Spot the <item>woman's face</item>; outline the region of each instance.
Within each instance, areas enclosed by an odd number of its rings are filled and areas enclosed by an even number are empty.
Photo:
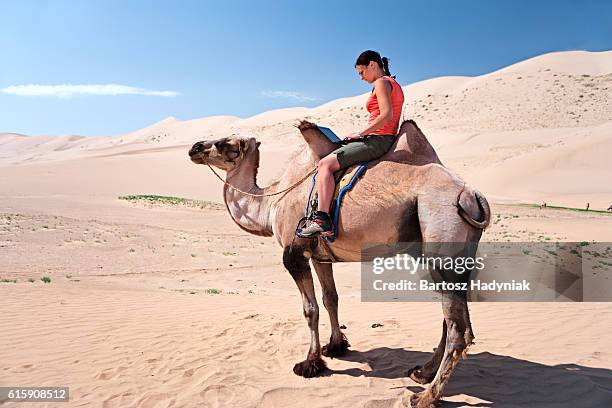
[[[366,82],[371,83],[376,80],[376,64],[374,61],[370,61],[368,65],[356,65],[355,67],[360,78]]]

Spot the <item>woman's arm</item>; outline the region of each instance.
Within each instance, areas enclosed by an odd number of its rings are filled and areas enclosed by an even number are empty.
[[[393,118],[393,110],[391,102],[391,83],[386,79],[380,79],[376,80],[374,90],[376,95],[380,111],[380,115],[365,129],[359,135],[366,135],[381,128],[382,127]]]

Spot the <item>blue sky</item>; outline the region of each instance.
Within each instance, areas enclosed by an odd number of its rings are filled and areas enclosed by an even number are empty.
[[[543,53],[579,49],[597,51],[612,50],[612,1],[403,1],[399,2],[345,1],[123,1],[119,0],[83,1],[28,1],[0,0],[0,132],[35,134],[115,135],[135,130],[170,116],[185,120],[221,114],[245,117],[272,109],[297,106],[317,106],[328,101],[369,91],[369,85],[359,79],[353,67],[355,59],[362,50],[373,49],[390,58],[390,68],[402,85],[429,78],[446,75],[479,75]]]

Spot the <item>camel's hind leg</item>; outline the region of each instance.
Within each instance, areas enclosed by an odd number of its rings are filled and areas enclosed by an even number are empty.
[[[469,314],[465,292],[461,293],[447,291],[442,294],[443,300],[443,310],[447,328],[446,342],[438,370],[430,385],[422,392],[414,394],[410,397],[410,406],[413,408],[426,408],[435,407],[435,403],[440,399],[444,388],[452,374],[460,358],[464,355],[467,348],[471,343],[473,338],[469,326]]]
[[[328,312],[332,331],[329,343],[322,347],[322,354],[327,357],[338,357],[344,355],[350,345],[347,340],[345,335],[341,331],[339,324],[338,313],[338,296],[334,281],[332,264],[328,263],[321,263],[313,260],[313,264],[321,285],[323,293],[323,303]]]
[[[442,336],[431,360],[426,363],[422,366],[418,365],[409,370],[408,374],[411,379],[420,384],[426,384],[431,382],[434,378],[439,368],[446,347],[447,331],[447,325],[446,320],[443,320],[443,329]]]
[[[289,246],[285,248],[283,255],[283,263],[295,281],[301,294],[303,305],[303,311],[309,327],[311,335],[310,347],[307,355],[307,359],[294,365],[293,371],[297,375],[308,378],[316,376],[326,368],[325,362],[321,359],[321,347],[320,347],[318,326],[319,318],[319,310],[315,294],[313,280],[308,260],[304,255],[304,248]]]
[[[410,396],[410,405],[414,408],[432,408],[442,395],[443,390],[460,358],[465,355],[467,348],[471,345],[474,338],[468,310],[467,297],[467,290],[443,290],[442,295],[442,304],[446,333],[446,340],[441,342],[432,360],[431,369],[440,364],[431,382],[423,392]],[[451,257],[455,259],[462,258],[474,258],[482,230],[471,226],[462,219],[454,206],[446,204],[452,199],[442,200],[424,196],[420,198],[418,209],[419,220],[424,244],[424,254],[428,257],[444,259]],[[444,268],[432,270],[432,276],[436,282],[451,282],[469,287],[470,270],[460,271]]]

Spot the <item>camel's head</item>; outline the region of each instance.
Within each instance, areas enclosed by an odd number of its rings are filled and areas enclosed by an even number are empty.
[[[255,138],[243,138],[236,136],[232,136],[210,141],[203,141],[195,143],[189,152],[189,156],[192,161],[197,164],[206,164],[217,167],[223,170],[228,171],[236,168],[242,163],[246,156],[257,151],[260,144]]]

